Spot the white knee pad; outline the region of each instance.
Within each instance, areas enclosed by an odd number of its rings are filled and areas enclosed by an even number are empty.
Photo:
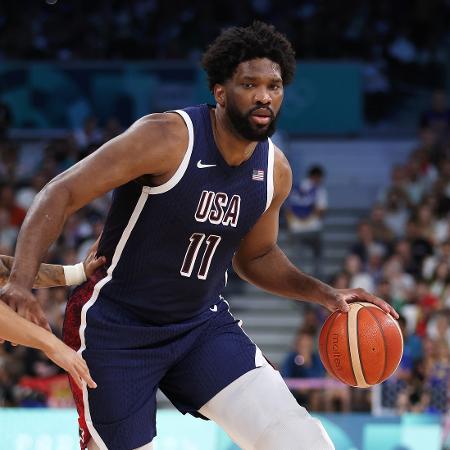
[[[296,402],[279,373],[269,365],[252,370],[239,378],[225,388],[203,406],[198,412],[219,424],[243,450],[334,450],[334,446],[320,422],[310,416],[308,412]]]
[[[288,413],[282,417],[277,418],[263,431],[254,447],[254,450],[336,450],[320,421],[312,417],[306,418],[294,411]]]

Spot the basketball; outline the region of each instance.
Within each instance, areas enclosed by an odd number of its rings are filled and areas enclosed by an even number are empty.
[[[398,366],[403,352],[403,338],[399,325],[393,317],[374,304],[362,302],[350,303],[350,309],[348,313],[337,311],[329,316],[322,327],[319,338],[319,351],[322,362],[329,374],[346,384],[356,387],[365,388],[378,384],[390,377]]]

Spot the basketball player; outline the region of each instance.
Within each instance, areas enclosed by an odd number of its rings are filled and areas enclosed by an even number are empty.
[[[85,361],[72,349],[59,340],[55,335],[20,316],[4,303],[0,301],[0,344],[5,340],[41,350],[56,364],[68,372],[77,385],[82,389],[82,379],[90,387],[95,389],[96,385],[91,377]],[[97,269],[105,263],[104,258],[95,258],[96,246],[90,252],[84,263],[73,266],[65,266],[42,264],[36,277],[33,286],[35,288],[72,285],[84,281]],[[4,255],[0,255],[0,286],[4,285],[10,273],[10,269],[14,258]]]
[[[156,391],[158,386],[181,412],[215,420],[244,450],[326,450],[334,448],[322,425],[297,404],[282,379],[240,327],[221,294],[231,261],[237,273],[244,279],[276,295],[319,303],[330,310],[348,311],[348,302],[359,299],[374,303],[396,316],[389,304],[359,289],[336,290],[294,268],[277,245],[279,210],[291,188],[291,171],[284,154],[269,141],[282,103],[284,86],[294,78],[295,58],[290,43],[271,26],[258,22],[249,27],[226,29],[209,48],[202,59],[216,103],[215,107],[204,105],[142,117],[123,134],[106,143],[94,153],[51,181],[38,195],[28,213],[19,237],[13,269],[1,299],[23,307],[36,301],[29,292],[41,257],[59,234],[68,216],[100,195],[115,189],[112,207],[107,218],[97,253],[107,257],[107,271],[100,270],[74,292],[66,310],[65,341],[82,353],[98,386],[96,390],[73,388],[80,418],[82,449],[149,450],[156,432]]]

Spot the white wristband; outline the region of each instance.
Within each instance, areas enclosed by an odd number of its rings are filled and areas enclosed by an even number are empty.
[[[64,265],[63,268],[67,286],[78,285],[86,281],[87,279],[84,268],[83,262],[73,265]]]

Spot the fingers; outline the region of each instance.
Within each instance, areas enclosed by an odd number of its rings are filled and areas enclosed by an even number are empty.
[[[88,368],[85,362],[83,360],[83,366],[81,370],[81,377],[87,384],[91,389],[95,389],[97,386],[97,385],[94,381],[91,376]]]
[[[361,294],[357,295],[363,298],[362,299],[366,300],[378,306],[384,311],[392,316],[397,319],[399,318],[399,315],[392,306],[385,301],[361,289]]]
[[[83,387],[83,382],[86,383],[89,388],[94,389],[98,386],[97,385],[92,378],[86,363],[78,354],[77,356],[77,361],[74,366],[69,372],[72,378],[80,389],[84,388]]]
[[[50,326],[48,321],[45,316],[41,311],[39,311],[36,316],[37,320],[37,324],[43,328],[50,332],[52,332],[52,330]]]
[[[28,320],[45,329],[50,332],[52,331],[46,317],[41,308],[38,302],[35,299],[27,305],[29,307],[24,306],[20,307],[18,313]]]
[[[343,299],[338,299],[337,302],[337,307],[340,311],[345,313],[349,311],[350,308],[347,302]]]
[[[106,263],[106,257],[102,256],[99,257],[87,258],[85,262],[84,263],[85,272],[87,277],[90,277],[95,271]]]
[[[106,263],[106,258],[104,256],[100,256],[102,257],[95,258],[93,262],[94,269],[96,269],[100,267]]]
[[[74,371],[72,369],[69,373],[72,379],[76,384],[79,389],[82,390],[83,388],[83,383],[81,377]]]

